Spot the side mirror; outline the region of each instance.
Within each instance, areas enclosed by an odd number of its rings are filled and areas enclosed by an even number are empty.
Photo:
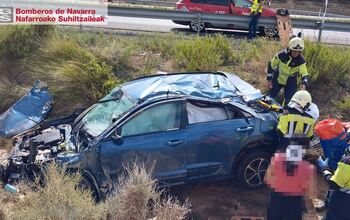
[[[115,134],[111,136],[113,139],[113,140],[118,141],[123,138],[121,137],[123,136],[116,134]]]
[[[118,127],[112,136],[110,136],[114,139],[112,140],[118,141],[122,139],[121,130],[120,126],[119,129]]]

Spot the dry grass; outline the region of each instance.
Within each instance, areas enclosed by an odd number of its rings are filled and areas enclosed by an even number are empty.
[[[156,181],[150,177],[150,172],[147,172],[144,166],[135,163],[130,167],[125,168],[125,173],[120,176],[119,181],[113,196],[108,199],[106,203],[108,207],[109,217],[111,219],[116,219],[120,220],[125,219],[135,220],[140,219],[146,219],[150,211],[150,207],[148,205],[149,201],[157,201],[159,197],[158,193],[154,190]]]
[[[25,195],[24,199],[16,204],[8,214],[8,219],[56,219],[60,220],[73,219],[102,219],[105,214],[105,209],[103,205],[95,204],[91,195],[89,192],[80,190],[76,187],[81,178],[79,174],[67,174],[65,170],[60,168],[55,164],[48,165],[45,185],[45,188],[37,184],[34,191],[30,191]]]
[[[77,173],[73,174],[68,174],[66,170],[53,163],[47,167],[45,182],[45,186],[35,183],[20,183],[16,186],[19,192],[15,194],[7,192],[2,188],[0,188],[0,219],[43,219],[47,220],[86,219],[144,220],[155,217],[158,220],[178,220],[185,219],[190,212],[189,205],[187,201],[183,204],[175,198],[169,195],[164,197],[162,191],[156,190],[156,182],[151,176],[151,172],[145,168],[142,164],[132,164],[120,178],[114,194],[103,202],[99,203],[94,202],[90,192],[76,188],[82,177]]]
[[[106,202],[108,209],[108,219],[125,220],[123,219],[135,220],[153,218],[159,220],[169,220],[167,219],[178,220],[185,219],[190,211],[188,202],[182,203],[175,198],[168,195],[165,199],[163,192],[156,190],[156,181],[151,176],[151,170],[147,170],[143,165],[135,162],[130,166],[125,168],[125,173],[120,176],[118,184],[114,193]]]

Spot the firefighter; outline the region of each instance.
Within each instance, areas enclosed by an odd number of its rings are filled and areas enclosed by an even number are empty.
[[[318,110],[317,106],[312,102],[312,98],[310,94],[305,90],[300,90],[294,94],[289,103],[286,110],[283,114],[279,116],[279,121],[277,127],[277,132],[279,136],[279,140],[278,149],[285,149],[288,145],[292,136],[299,135],[304,135],[304,145],[309,145],[310,142],[313,136],[315,122],[319,114],[317,113],[312,113],[310,109],[311,104],[316,106],[312,109],[315,111]]]
[[[316,194],[315,183],[316,176],[315,175],[315,168],[309,162],[301,160],[305,154],[306,151],[296,140],[295,144],[291,143],[286,149],[285,153],[277,152],[271,160],[271,164],[267,170],[265,182],[268,184],[271,189],[271,195],[270,204],[267,213],[267,220],[279,220],[283,219],[290,220],[301,220],[303,210],[305,210],[305,197],[314,198]]]
[[[250,9],[250,15],[251,17],[249,23],[249,30],[248,39],[251,40],[255,38],[256,38],[256,32],[258,20],[259,19],[261,15],[263,10],[263,6],[264,0],[253,0],[253,4]]]
[[[273,58],[268,64],[267,79],[267,85],[270,90],[270,96],[275,99],[283,86],[284,90],[284,95],[285,97],[284,106],[288,106],[287,105],[297,90],[298,77],[301,78],[300,90],[306,90],[309,82],[309,77],[307,68],[305,60],[301,53],[304,49],[304,41],[299,37],[294,36],[290,39],[288,48],[285,49],[276,54]]]
[[[326,160],[322,163],[319,162],[318,164],[325,179],[329,185],[329,191],[330,189],[329,197],[327,205],[327,212],[324,220],[349,220],[350,218],[348,209],[350,202],[350,156],[344,156],[340,161],[337,168],[333,175],[328,165]]]

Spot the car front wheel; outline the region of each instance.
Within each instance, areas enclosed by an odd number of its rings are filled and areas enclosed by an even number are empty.
[[[205,29],[205,24],[204,22],[192,21],[191,21],[189,25],[190,29],[195,32],[203,32]]]
[[[250,152],[244,156],[238,165],[237,170],[237,178],[240,184],[245,187],[249,189],[256,189],[262,187],[264,184],[264,177],[270,161],[270,154],[266,152],[260,150],[256,150]]]
[[[266,27],[261,27],[260,30],[260,35],[263,36],[267,37],[272,38],[278,37],[278,30],[277,26],[264,26]]]
[[[87,191],[91,192],[92,197],[97,203],[101,199],[97,191],[97,190],[92,182],[92,180],[83,175],[78,185],[79,188],[83,190],[87,190]]]

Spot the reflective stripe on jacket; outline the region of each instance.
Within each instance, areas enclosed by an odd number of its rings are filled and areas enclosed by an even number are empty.
[[[251,5],[251,9],[250,11],[251,13],[255,12],[262,13],[263,8],[262,4],[260,7],[260,3],[265,1],[261,0],[254,0],[253,3],[252,7]]]
[[[292,76],[296,76],[298,75],[304,78],[308,76],[308,69],[307,71],[306,63],[304,58],[301,54],[297,57],[296,58],[292,58],[287,50],[282,50],[282,51],[276,54],[273,58],[269,64],[268,71],[268,72],[272,72],[272,70],[278,70],[279,74],[277,79],[278,83],[282,85],[286,85],[288,78]]]
[[[303,115],[299,114],[294,114],[288,113],[286,114],[280,115],[278,124],[277,129],[282,133],[285,138],[290,138],[296,135],[305,135],[309,138],[312,137],[314,130],[314,126],[315,122],[314,119],[306,114]]]

